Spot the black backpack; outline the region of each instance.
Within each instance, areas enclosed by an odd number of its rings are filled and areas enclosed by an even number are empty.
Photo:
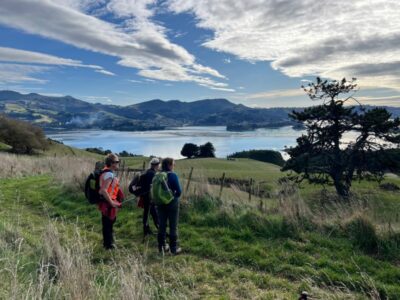
[[[103,173],[112,172],[111,170],[107,169],[105,170],[96,170],[89,175],[86,180],[85,185],[85,196],[89,203],[92,204],[96,204],[104,200],[102,196],[99,194],[100,186],[100,177]]]
[[[144,173],[136,173],[133,178],[130,184],[129,185],[128,189],[130,193],[138,197],[149,192],[149,189],[146,189],[145,185],[146,177],[146,172],[142,172]]]

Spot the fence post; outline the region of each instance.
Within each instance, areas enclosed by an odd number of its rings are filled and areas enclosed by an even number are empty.
[[[249,201],[251,201],[251,195],[253,183],[253,179],[251,178],[250,177],[249,186]]]
[[[143,161],[142,171],[143,170],[144,172],[146,165],[146,161]]]
[[[225,176],[225,172],[222,174],[221,183],[219,194],[219,198],[221,198],[222,194],[223,187],[224,183]]]
[[[193,171],[194,168],[192,166],[189,174],[188,181],[186,187],[185,194],[189,193],[188,192],[191,180]]]

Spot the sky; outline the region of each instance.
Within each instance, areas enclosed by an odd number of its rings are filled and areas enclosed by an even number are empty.
[[[0,89],[14,90],[24,93],[32,92],[47,95],[69,95],[82,100],[107,104],[127,105],[154,99],[191,101],[209,98],[223,98],[252,107],[296,107],[314,105],[300,87],[319,76],[328,79],[357,78],[358,90],[355,97],[364,104],[400,106],[400,0],[320,0],[162,0],[0,0]]]

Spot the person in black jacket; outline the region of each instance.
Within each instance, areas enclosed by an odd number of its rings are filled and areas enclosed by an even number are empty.
[[[159,169],[160,164],[160,160],[157,158],[153,158],[150,163],[150,168],[145,172],[143,176],[141,176],[140,183],[141,188],[143,189],[143,194],[139,197],[142,197],[143,204],[144,208],[143,217],[143,228],[144,236],[154,234],[150,228],[148,220],[149,218],[149,212],[152,217],[153,222],[157,230],[159,226],[159,221],[157,211],[154,203],[151,199],[151,195],[150,192],[152,180],[154,176]]]

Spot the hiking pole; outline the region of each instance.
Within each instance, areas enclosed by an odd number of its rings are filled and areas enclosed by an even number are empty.
[[[125,204],[129,202],[134,201],[136,200],[136,196],[135,198],[128,199],[121,202],[121,207],[124,203]]]

